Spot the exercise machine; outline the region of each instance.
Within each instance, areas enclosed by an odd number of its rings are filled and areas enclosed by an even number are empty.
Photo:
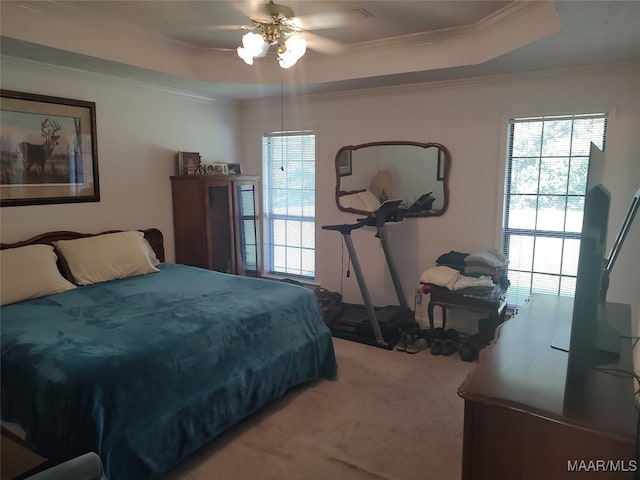
[[[334,336],[388,349],[392,349],[399,337],[402,328],[415,325],[414,316],[408,305],[387,244],[385,226],[386,222],[398,222],[403,220],[406,209],[400,208],[401,200],[387,200],[377,210],[367,217],[360,219],[354,224],[326,225],[321,227],[326,230],[332,230],[340,232],[344,240],[365,305],[349,304],[343,304],[344,308],[343,314],[332,322],[330,328]],[[399,304],[382,307],[374,307],[351,236],[351,231],[373,225],[377,231],[376,236],[380,241],[391,276]]]

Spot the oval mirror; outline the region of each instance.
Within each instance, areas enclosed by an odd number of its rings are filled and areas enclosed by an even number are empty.
[[[435,216],[444,214],[448,205],[448,176],[451,164],[450,152],[441,144],[404,141],[386,141],[341,147],[335,157],[336,181],[336,202],[339,210],[352,213],[367,214],[375,211],[384,200],[402,199],[402,206],[408,209],[406,216]]]

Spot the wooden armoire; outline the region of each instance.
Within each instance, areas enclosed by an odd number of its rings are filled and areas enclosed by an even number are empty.
[[[260,204],[259,189],[259,177],[240,175],[184,175],[171,177],[176,263],[184,264],[238,275],[259,276],[261,271],[261,247],[259,221]]]

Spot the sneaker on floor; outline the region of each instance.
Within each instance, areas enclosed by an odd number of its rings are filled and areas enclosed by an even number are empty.
[[[431,355],[442,355],[442,349],[444,341],[444,330],[442,327],[438,327],[433,330],[432,334],[431,349]]]
[[[470,339],[468,339],[460,346],[459,351],[460,356],[463,361],[467,362],[471,362],[475,360],[475,352]]]
[[[459,347],[460,341],[458,333],[455,329],[451,328],[444,331],[444,338],[441,350],[442,355],[449,356],[458,351]]]
[[[420,331],[420,336],[426,340],[427,346],[428,347],[430,347],[432,342],[433,334],[432,336],[432,331],[429,329],[424,329]]]
[[[418,336],[412,337],[412,341],[407,343],[406,348],[406,353],[413,354],[417,353],[428,348],[427,340],[424,338]]]
[[[397,351],[405,352],[407,348],[407,339],[408,335],[401,331],[399,339],[395,347]]]
[[[478,338],[478,334],[473,334],[460,346],[459,353],[462,360],[467,362],[471,362],[477,360],[478,354],[482,347]]]

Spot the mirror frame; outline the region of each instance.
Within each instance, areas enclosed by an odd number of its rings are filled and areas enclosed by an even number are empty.
[[[427,143],[411,141],[380,141],[354,145],[349,145],[341,147],[336,154],[335,159],[335,173],[336,177],[335,184],[335,201],[340,211],[364,215],[370,214],[372,212],[344,207],[340,204],[340,182],[339,159],[343,151],[350,150],[354,151],[365,147],[397,145],[402,146],[406,145],[415,146],[423,148],[435,147],[440,149],[444,154],[445,162],[443,176],[443,194],[444,196],[442,208],[438,210],[430,210],[418,212],[406,212],[404,217],[423,217],[440,216],[444,214],[448,208],[449,198],[449,174],[451,167],[451,156],[449,151],[443,144],[432,142]]]

